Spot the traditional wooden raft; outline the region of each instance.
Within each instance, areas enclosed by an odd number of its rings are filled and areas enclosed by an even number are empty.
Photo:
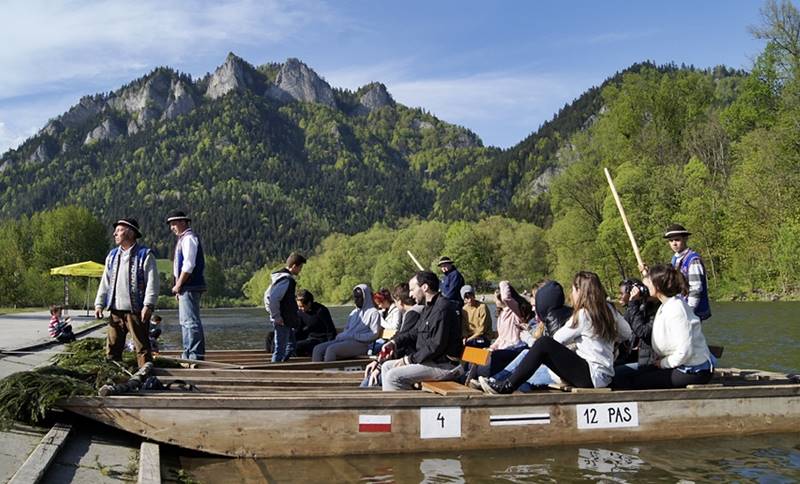
[[[316,368],[291,369],[277,365],[259,370],[212,368],[157,370],[158,377],[165,382],[179,379],[196,385],[200,392],[150,392],[132,396],[82,397],[62,401],[63,408],[152,440],[220,455],[243,457],[310,456],[387,453],[656,440],[774,432],[800,428],[800,382],[790,376],[753,370],[720,369],[712,383],[688,389],[664,390],[585,392],[549,388],[526,394],[491,396],[455,386],[438,388],[441,394],[418,391],[385,392],[375,389],[358,389],[361,372],[330,372],[324,363],[307,364]]]
[[[312,363],[310,357],[293,357],[286,363],[271,363],[272,354],[261,350],[216,350],[206,352],[204,361],[180,359],[181,353],[178,349],[159,352],[159,356],[172,359],[192,368],[227,368],[250,369],[262,369],[282,367],[296,369],[303,369],[320,367],[320,363]],[[343,368],[362,369],[370,360],[366,357],[327,363],[329,368]]]

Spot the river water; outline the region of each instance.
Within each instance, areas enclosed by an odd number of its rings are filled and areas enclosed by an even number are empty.
[[[701,439],[591,446],[564,446],[532,449],[518,448],[501,450],[296,459],[221,459],[180,451],[170,458],[194,479],[203,482],[362,482],[366,483],[549,482],[593,481],[598,482],[747,482],[776,483],[800,481],[800,429],[784,429],[786,433],[746,437]],[[800,303],[773,302],[769,303],[714,303],[712,319],[703,324],[708,343],[726,347],[720,363],[723,367],[753,368],[783,372],[800,372]],[[263,309],[205,309],[202,313],[208,349],[262,348],[268,326]],[[180,332],[175,311],[163,311],[164,323],[163,348],[179,348]],[[336,326],[342,327],[351,308],[334,306],[331,310]]]

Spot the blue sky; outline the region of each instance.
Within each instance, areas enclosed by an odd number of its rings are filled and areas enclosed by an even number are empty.
[[[751,37],[746,27],[759,23],[761,2],[748,0],[636,2],[632,1],[419,1],[229,0],[207,1],[62,1],[8,0],[0,10],[3,40],[0,44],[0,153],[16,146],[85,95],[110,91],[164,64],[197,77],[215,69],[230,50],[256,65],[297,56],[335,87],[355,88],[372,81],[383,81],[397,101],[407,105],[424,107],[443,120],[472,128],[487,144],[505,148],[520,142],[564,105],[607,77],[637,61],[674,62],[706,67],[722,64],[747,70],[764,45]]]

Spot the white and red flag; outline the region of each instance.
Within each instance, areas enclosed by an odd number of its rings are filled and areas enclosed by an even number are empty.
[[[391,432],[391,415],[359,415],[359,432]]]

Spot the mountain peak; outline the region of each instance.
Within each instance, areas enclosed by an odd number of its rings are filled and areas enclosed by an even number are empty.
[[[322,79],[318,74],[297,58],[289,58],[281,67],[275,80],[275,84],[267,90],[267,96],[283,101],[289,101],[294,100],[304,102],[310,102],[322,104],[335,109],[336,105],[333,91],[329,84]]]
[[[359,95],[359,105],[358,110],[359,114],[366,114],[382,107],[395,105],[395,101],[391,96],[383,83],[377,82],[373,82],[364,86],[358,90]]]
[[[215,71],[210,77],[206,91],[205,96],[211,99],[216,99],[232,91],[242,91],[255,85],[255,69],[248,63],[233,53],[231,51],[226,57],[225,62],[215,70]]]

